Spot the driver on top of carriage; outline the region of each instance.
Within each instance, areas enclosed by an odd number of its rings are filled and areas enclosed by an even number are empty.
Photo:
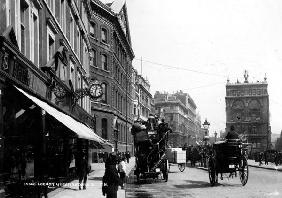
[[[225,138],[226,140],[239,139],[239,134],[235,131],[235,127],[232,125],[231,124],[230,130],[227,134]]]

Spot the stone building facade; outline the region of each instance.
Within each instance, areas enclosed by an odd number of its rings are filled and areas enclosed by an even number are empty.
[[[279,151],[282,151],[282,132],[281,130],[280,137],[276,139],[275,145],[275,149]]]
[[[101,137],[110,141],[113,143],[117,141],[117,148],[119,152],[133,151],[132,140],[130,129],[133,122],[133,118],[131,112],[133,108],[133,100],[131,80],[132,72],[132,62],[134,55],[131,45],[131,40],[127,14],[126,4],[122,1],[118,0],[107,3],[97,0],[89,1],[87,10],[89,13],[88,17],[90,22],[87,27],[91,47],[90,54],[90,78],[101,83],[102,85],[103,96],[96,100],[91,100],[91,114],[95,119],[97,132]],[[112,151],[106,148],[105,152],[110,152]],[[115,128],[117,129],[117,133],[115,133]],[[113,124],[116,120],[117,122]]]
[[[66,178],[75,174],[75,165],[83,153],[88,155],[88,161],[92,161],[92,149],[107,142],[96,134],[95,120],[91,114],[90,98],[94,93],[88,88],[92,87],[89,70],[89,52],[91,48],[91,43],[88,33],[88,5],[90,1],[84,0],[17,0],[13,1],[7,0],[0,0],[0,7],[0,131],[0,197],[7,192],[12,195],[14,187],[21,184],[28,178],[36,179],[44,177],[47,183],[49,178]]]
[[[196,112],[197,107],[195,103],[192,98],[188,94],[181,91],[177,92],[173,94],[165,93],[161,93],[157,91],[154,96],[154,101],[156,114],[163,115],[165,119],[169,124],[172,129],[173,133],[170,134],[169,140],[169,144],[173,147],[181,147],[188,144],[192,145],[196,144],[196,141],[199,136],[201,125],[199,119]]]
[[[134,94],[135,94],[133,98],[133,114],[134,120],[137,120],[139,118],[142,120],[147,120],[149,115],[151,112],[153,104],[152,96],[150,92],[150,85],[148,80],[146,79],[141,75],[137,73],[137,70],[133,69],[134,71],[131,73],[133,74],[132,78],[132,82],[134,89]]]
[[[264,81],[259,82],[259,81],[253,83],[248,81],[248,73],[245,71],[244,79],[245,77],[243,84],[238,81],[235,83],[230,83],[228,79],[226,86],[226,95],[225,99],[226,103],[226,131],[230,130],[230,126],[234,124],[236,131],[244,137],[248,143],[252,143],[252,148],[253,152],[262,151],[266,149],[270,146],[271,133],[270,129],[269,118],[269,105],[268,84],[265,76]]]

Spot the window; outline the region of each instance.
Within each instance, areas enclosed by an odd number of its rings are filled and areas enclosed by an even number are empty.
[[[101,31],[101,38],[102,42],[107,43],[107,30],[104,28],[102,28]]]
[[[55,7],[55,0],[48,0],[48,2],[47,3],[51,11],[54,13]]]
[[[67,69],[66,65],[65,65],[61,62],[59,60],[59,65],[56,72],[57,76],[63,81],[67,80],[66,79]]]
[[[31,16],[32,16],[31,23],[31,60],[35,65],[39,67],[39,27],[38,14],[38,10],[34,8],[33,9]]]
[[[52,59],[55,53],[55,38],[54,33],[49,29],[51,28],[47,27],[47,62]]]
[[[6,17],[7,15],[6,20],[7,27],[12,24],[11,17],[11,4],[10,0],[6,0]]]
[[[75,50],[78,57],[80,58],[80,31],[78,27],[77,29],[76,44],[76,50]]]
[[[85,70],[86,66],[88,66],[90,64],[89,61],[89,57],[88,46],[87,46],[85,41],[83,38],[83,50],[84,48],[83,55],[81,57],[82,61],[81,59],[82,65],[82,66]]]
[[[137,108],[136,104],[134,104],[133,113],[135,116],[136,114],[136,106]]]
[[[96,52],[93,48],[90,52],[90,59],[89,57],[90,61],[90,66],[96,66]]]
[[[60,6],[60,10],[61,8],[60,13],[60,24],[63,32],[66,33],[66,17],[65,19],[66,13],[66,7],[65,0],[59,0],[61,1]]]
[[[71,47],[74,49],[74,20],[72,16],[70,18],[70,38],[69,39]]]
[[[77,90],[80,89],[81,89],[81,75],[78,71],[77,73],[77,85],[76,86]],[[78,103],[81,107],[81,99],[80,100],[79,98]]]
[[[94,36],[95,38],[96,30],[96,24],[92,22],[91,24],[90,22],[90,29],[89,32],[90,30],[90,35]]]
[[[21,42],[21,52],[25,55],[27,55],[26,44],[29,40],[27,39],[28,29],[28,16],[29,16],[27,12],[28,10],[28,4],[27,6],[24,0],[21,0],[20,5],[20,26]]]
[[[102,69],[104,70],[108,70],[107,63],[107,56],[104,54],[102,54]]]
[[[118,108],[118,91],[116,89],[115,100],[115,107]]]
[[[104,118],[102,120],[102,138],[107,139],[108,138],[107,135],[107,120],[108,119]]]
[[[72,81],[72,85],[75,86],[75,76],[74,65],[72,61],[70,61],[70,80]],[[73,88],[75,88],[74,86]]]
[[[107,103],[107,84],[103,83],[102,84],[103,94],[101,100],[101,102],[106,103]]]

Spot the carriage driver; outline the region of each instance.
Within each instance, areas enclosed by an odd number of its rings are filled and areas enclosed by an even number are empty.
[[[225,138],[225,139],[230,140],[235,139],[239,139],[239,134],[235,131],[235,127],[232,125],[231,124],[230,130],[227,134]]]

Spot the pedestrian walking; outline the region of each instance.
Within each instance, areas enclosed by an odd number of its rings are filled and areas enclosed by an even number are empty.
[[[266,165],[268,165],[268,154],[266,150],[264,153],[265,166]]]
[[[124,157],[122,158],[121,159],[118,165],[118,170],[121,181],[121,188],[124,189],[124,185],[126,174],[126,166],[125,159]]]
[[[104,196],[106,195],[107,198],[117,198],[117,196],[118,186],[119,186],[121,182],[119,177],[117,167],[116,169],[117,160],[116,156],[112,154],[111,153],[105,164],[105,172],[102,181],[102,191]]]
[[[127,163],[129,163],[129,160],[131,156],[130,157],[130,152],[128,150],[125,155],[126,159],[127,159]]]
[[[258,160],[259,158],[259,166],[263,165],[262,164],[263,156],[263,152],[260,152],[259,155]]]
[[[77,172],[79,180],[79,190],[81,190],[81,185],[83,179],[83,189],[86,189],[87,176],[88,172],[88,161],[86,157],[86,155],[84,152],[81,157],[80,157],[78,162],[77,165]]]

